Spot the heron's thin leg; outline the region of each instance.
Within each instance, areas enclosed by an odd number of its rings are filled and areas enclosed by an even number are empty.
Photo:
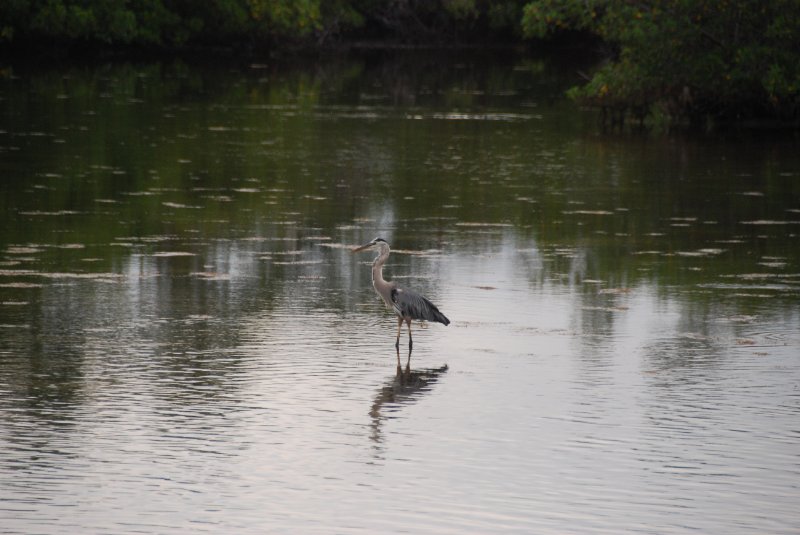
[[[413,345],[413,342],[411,332],[411,317],[406,320],[408,326],[409,346],[409,350],[411,350]]]
[[[398,329],[396,343],[396,347],[399,351],[399,342],[400,338],[403,319],[404,318],[400,317],[398,319]]]

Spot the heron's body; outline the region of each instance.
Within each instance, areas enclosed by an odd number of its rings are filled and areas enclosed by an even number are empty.
[[[383,300],[388,308],[392,309],[398,317],[398,331],[396,344],[398,348],[403,321],[407,322],[409,333],[409,349],[413,344],[411,333],[411,320],[421,320],[437,322],[447,325],[451,322],[436,306],[423,296],[411,290],[402,287],[393,282],[384,280],[382,272],[383,267],[389,256],[390,250],[387,242],[379,237],[371,242],[355,250],[355,252],[372,248],[377,248],[379,252],[372,265],[372,280],[374,289]]]

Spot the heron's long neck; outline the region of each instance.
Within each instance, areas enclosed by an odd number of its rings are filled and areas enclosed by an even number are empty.
[[[378,257],[374,261],[372,267],[372,281],[375,288],[379,290],[389,286],[389,284],[384,279],[382,273],[382,268],[389,256],[389,249],[382,249]]]

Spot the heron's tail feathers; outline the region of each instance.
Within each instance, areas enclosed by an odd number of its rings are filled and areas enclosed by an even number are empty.
[[[428,301],[430,308],[431,317],[427,320],[438,322],[444,324],[445,326],[449,325],[450,321],[443,313],[441,313],[437,307]]]
[[[447,325],[451,322],[445,315],[441,313],[437,307],[426,298],[414,292],[398,288],[393,288],[391,292],[391,299],[395,309],[401,317],[437,322]]]

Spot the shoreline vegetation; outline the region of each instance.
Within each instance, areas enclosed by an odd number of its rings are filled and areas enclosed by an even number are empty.
[[[599,109],[604,122],[611,125],[642,124],[652,128],[686,125],[708,128],[722,123],[800,128],[800,4],[794,0],[755,3],[745,0],[209,0],[200,3],[185,0],[6,0],[0,4],[0,58],[16,63],[30,58],[121,57],[148,57],[212,51],[256,57],[322,53],[337,50],[385,48],[498,48],[535,49],[553,46],[583,46],[599,56],[596,68],[580,74],[584,82],[571,88],[566,94],[579,105]]]

